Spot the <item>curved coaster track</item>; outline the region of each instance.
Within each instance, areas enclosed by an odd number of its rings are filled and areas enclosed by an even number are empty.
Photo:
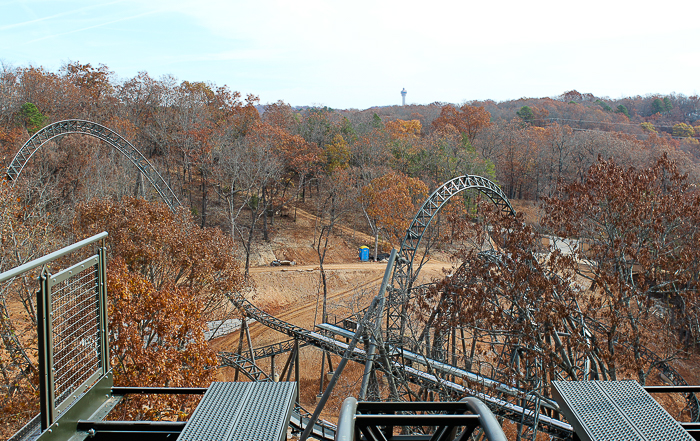
[[[467,395],[476,396],[493,408],[495,414],[519,422],[523,420],[533,423],[538,420],[543,431],[559,438],[566,439],[571,436],[571,425],[545,415],[536,415],[521,406],[512,404],[507,401],[443,378],[448,376],[457,377],[468,383],[493,389],[497,392],[512,396],[523,395],[521,390],[479,374],[396,347],[390,346],[390,352],[404,361],[391,361],[388,373],[395,375],[401,371],[405,372],[405,377],[410,383],[427,388],[439,394],[453,397]],[[327,336],[283,321],[263,311],[238,294],[233,294],[230,299],[247,316],[272,329],[289,336],[303,344],[311,345],[337,355],[344,356],[349,344]],[[252,360],[270,356],[292,350],[293,345],[291,341],[255,349],[252,356],[250,352],[238,354],[223,351],[219,355],[222,365],[240,369],[252,380],[258,380],[262,377],[259,369]],[[326,331],[348,338],[354,337],[354,332],[328,324],[318,326]],[[368,361],[367,351],[356,347],[350,354],[350,360],[363,364]],[[556,411],[558,407],[553,401],[542,405]],[[422,365],[423,369],[408,366],[413,363]],[[264,378],[269,378],[265,373]]]
[[[403,335],[405,328],[405,308],[414,282],[420,271],[420,266],[414,269],[414,261],[422,240],[429,226],[442,207],[454,196],[468,190],[474,190],[486,196],[504,213],[515,215],[515,211],[503,191],[493,182],[480,176],[466,175],[454,178],[438,187],[424,202],[409,225],[399,251],[393,271],[392,282],[389,291],[387,322],[387,339],[391,340]]]
[[[413,352],[389,344],[389,351],[394,357],[389,363],[389,370],[382,366],[382,372],[435,393],[447,399],[473,395],[487,404],[495,415],[525,426],[534,427],[555,439],[574,439],[571,425],[557,418],[559,407],[553,400],[535,395],[530,391],[519,388],[480,373],[442,361],[428,358],[419,351]],[[289,336],[292,340],[259,348],[239,354],[228,352],[219,352],[220,365],[238,368],[252,381],[270,381],[269,376],[260,369],[254,361],[293,350],[295,339],[299,346],[311,345],[340,356],[344,355],[349,345],[345,342],[283,321],[263,311],[239,295],[232,295],[231,300],[247,316],[270,328]],[[679,373],[646,348],[644,354],[674,385],[688,385]],[[329,324],[320,324],[319,329],[346,339],[354,337],[354,331]],[[322,433],[329,435],[323,439],[332,439],[333,425],[320,420],[313,429],[317,437]],[[364,364],[369,360],[366,349],[354,348],[350,356],[351,360]],[[296,418],[308,417],[308,412],[298,408]],[[603,331],[604,326],[591,321],[590,327]],[[697,402],[693,394],[691,406],[697,409]],[[295,424],[297,430],[303,430],[303,423]],[[536,404],[536,411],[531,404]]]
[[[537,419],[542,431],[560,439],[569,439],[573,432],[569,424],[546,415],[536,415],[520,406],[457,382],[447,380],[443,377],[459,377],[466,383],[491,388],[498,392],[513,396],[523,394],[518,389],[479,374],[407,351],[400,348],[391,347],[391,352],[402,357],[405,362],[390,361],[390,370],[394,374],[400,371],[405,372],[405,379],[411,383],[448,397],[474,396],[485,402],[492,410],[494,414],[520,423],[524,416],[527,421],[533,422]],[[348,343],[327,336],[283,321],[261,310],[239,295],[233,295],[230,300],[248,317],[254,318],[260,323],[297,340],[343,357],[348,347]],[[250,352],[244,353],[219,352],[221,366],[228,366],[240,369],[250,379],[256,381],[270,381],[267,374],[260,374],[260,368],[252,362]],[[277,344],[269,347],[255,349],[256,359],[292,350],[292,345]],[[350,356],[350,360],[363,364],[368,361],[367,350],[355,347]],[[330,325],[320,325],[323,330],[333,332],[346,338],[354,337],[354,332]],[[553,401],[548,407],[555,410],[559,409]],[[274,352],[273,347],[281,348],[279,352]],[[409,366],[412,364],[420,365],[420,367]]]
[[[128,141],[119,134],[108,128],[96,123],[83,120],[72,119],[56,122],[48,125],[35,133],[20,149],[10,163],[6,171],[6,177],[14,183],[33,155],[44,145],[48,142],[62,137],[69,134],[77,134],[86,135],[97,138],[105,142],[120,152],[134,164],[140,172],[150,183],[168,207],[173,210],[180,205],[179,200],[166,182],[145,156]]]
[[[407,303],[430,287],[424,285],[412,286],[421,267],[414,269],[413,263],[423,235],[441,207],[453,196],[465,190],[475,190],[484,194],[506,214],[515,213],[506,197],[495,184],[484,178],[473,176],[462,176],[448,182],[436,190],[425,202],[409,227],[395,262],[390,260],[386,273],[393,270],[392,283],[387,288],[387,317],[385,333],[381,329],[381,312],[377,314],[375,326],[365,319],[368,331],[360,340],[365,342],[365,349],[355,347],[351,353],[347,351],[349,344],[331,337],[332,335],[347,339],[355,338],[353,318],[342,320],[343,327],[330,323],[317,325],[321,332],[311,331],[285,322],[259,309],[239,295],[232,295],[231,300],[246,316],[290,337],[299,344],[311,345],[370,367],[376,384],[376,373],[380,371],[387,383],[396,385],[388,399],[395,399],[398,388],[401,396],[420,399],[434,395],[443,400],[457,399],[466,395],[477,397],[487,404],[498,417],[512,421],[518,428],[518,439],[536,439],[538,432],[543,432],[554,439],[573,439],[572,427],[561,419],[557,403],[543,393],[542,382],[547,380],[546,374],[534,382],[513,380],[513,369],[521,369],[537,378],[539,366],[520,365],[520,351],[531,349],[518,347],[518,342],[505,337],[488,342],[496,356],[494,363],[476,362],[466,357],[466,349],[459,360],[448,351],[435,351],[437,346],[447,346],[444,340],[439,344],[440,336],[435,333],[432,349],[422,338],[408,347],[402,336],[405,328]],[[249,370],[249,378],[261,377],[254,360],[291,350],[291,341],[272,347],[259,348],[244,354],[220,353],[221,364]],[[674,385],[687,385],[681,375],[667,363],[647,348],[643,348],[640,353],[644,361],[655,369]],[[589,335],[606,333],[606,326],[585,318],[577,330]],[[686,394],[686,401],[693,420],[697,420],[699,406],[695,394]],[[374,344],[380,347],[380,358],[373,355]],[[576,360],[585,363],[593,361],[581,357]],[[560,373],[556,373],[558,379],[567,378]],[[382,400],[375,392],[373,399]],[[455,345],[455,334],[453,330],[453,350]],[[493,252],[486,257],[496,258]]]

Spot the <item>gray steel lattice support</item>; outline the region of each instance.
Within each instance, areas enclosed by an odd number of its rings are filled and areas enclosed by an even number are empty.
[[[93,122],[81,120],[65,120],[50,124],[37,132],[22,146],[8,166],[6,173],[7,177],[14,183],[34,153],[48,141],[70,134],[82,134],[95,137],[107,143],[116,149],[131,161],[146,178],[166,204],[172,210],[181,204],[172,190],[153,166],[135,147],[119,134],[103,126]]]
[[[402,369],[405,380],[419,386],[425,386],[436,392],[450,391],[458,395],[468,395],[475,396],[488,404],[499,417],[504,417],[512,421],[518,422],[522,420],[523,407],[512,404],[505,400],[488,395],[453,382],[438,378],[435,374],[426,372],[426,370],[440,371],[446,374],[469,378],[477,384],[485,384],[501,392],[508,392],[517,393],[518,390],[484,377],[479,374],[473,374],[454,367],[414,354],[410,359],[411,363],[427,363],[431,366],[422,370],[412,367],[402,366],[399,359],[390,361],[390,369],[397,370]],[[238,293],[230,293],[230,300],[248,316],[256,319],[259,323],[295,338],[339,355],[343,355],[347,353],[348,344],[285,322],[257,308]],[[540,430],[562,439],[569,438],[571,430],[569,425],[555,419],[540,415],[539,420]],[[362,349],[356,347],[350,356],[352,360],[364,364],[367,360],[366,352]],[[395,346],[390,346],[386,349],[392,353],[396,351]],[[356,331],[347,331],[346,337],[354,335]],[[412,353],[404,351],[404,357],[408,359]],[[533,418],[529,416],[528,421]]]
[[[387,341],[394,342],[403,335],[404,327],[403,319],[409,292],[420,268],[414,270],[413,265],[414,259],[424,234],[435,216],[444,204],[457,194],[463,191],[473,189],[478,191],[487,196],[504,213],[515,215],[515,211],[506,196],[498,185],[483,177],[471,175],[465,175],[453,179],[440,186],[427,198],[410,224],[408,228],[397,257],[389,293],[387,321]]]

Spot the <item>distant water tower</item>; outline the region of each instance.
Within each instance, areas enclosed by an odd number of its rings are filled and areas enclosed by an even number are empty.
[[[402,106],[405,106],[406,103],[405,103],[407,92],[405,88],[403,88],[402,92],[401,90],[402,102]]]

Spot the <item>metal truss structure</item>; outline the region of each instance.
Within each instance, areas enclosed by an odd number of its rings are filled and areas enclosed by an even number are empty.
[[[538,414],[533,410],[511,402],[524,394],[521,390],[488,377],[478,372],[474,372],[408,351],[403,348],[388,345],[385,352],[394,356],[385,358],[383,362],[376,362],[372,365],[386,377],[391,376],[397,382],[397,386],[404,389],[412,385],[431,392],[437,396],[448,400],[467,395],[479,398],[491,409],[496,416],[518,423],[535,424],[542,431],[557,439],[570,439],[572,435],[571,426],[547,414]],[[305,343],[362,364],[367,363],[370,358],[367,350],[357,347],[348,353],[348,343],[283,321],[261,310],[238,294],[231,294],[231,300],[246,317],[253,318],[259,323],[294,338],[301,344]],[[259,374],[259,368],[251,358],[251,352],[236,354],[229,352],[223,352],[219,355],[222,365],[244,370],[246,377],[263,381],[270,376]],[[255,349],[256,360],[293,349],[292,345],[283,343]],[[355,332],[337,326],[325,325],[322,329],[346,339],[354,337]],[[550,403],[543,402],[542,406],[551,410],[556,407]],[[344,320],[339,323],[347,323],[351,320]]]
[[[406,307],[409,293],[421,267],[414,268],[414,261],[423,237],[434,218],[443,206],[454,196],[466,190],[475,190],[488,197],[504,213],[515,215],[515,212],[504,192],[493,182],[480,176],[470,175],[465,175],[450,180],[439,187],[428,197],[419,210],[408,227],[396,260],[391,285],[389,289],[387,323],[387,341],[393,341],[403,335],[405,326],[404,320]]]
[[[14,183],[30,159],[45,143],[69,134],[77,134],[88,135],[99,139],[107,143],[116,149],[132,162],[140,172],[148,180],[159,195],[172,211],[181,204],[170,187],[149,161],[128,141],[120,135],[108,128],[93,122],[82,120],[65,120],[50,124],[37,132],[27,141],[17,153],[7,168],[6,177]]]

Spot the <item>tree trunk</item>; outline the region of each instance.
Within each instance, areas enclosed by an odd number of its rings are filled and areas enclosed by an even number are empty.
[[[269,242],[267,223],[267,219],[268,215],[267,211],[266,194],[266,188],[264,185],[262,188],[262,196],[261,203],[262,201],[263,219],[263,237],[264,241]]]
[[[202,190],[201,213],[201,227],[204,228],[206,223],[207,197],[208,197],[208,188],[206,184],[206,173],[204,170],[202,173],[201,192]]]
[[[245,267],[245,273],[244,273],[246,280],[249,278],[250,258],[251,251],[252,247],[252,242],[254,234],[254,229],[256,222],[256,211],[251,209],[251,223],[248,236],[247,243],[244,242],[244,247],[246,252]]]
[[[374,254],[374,260],[375,262],[379,259],[377,259],[378,253],[378,229],[375,229]]]

